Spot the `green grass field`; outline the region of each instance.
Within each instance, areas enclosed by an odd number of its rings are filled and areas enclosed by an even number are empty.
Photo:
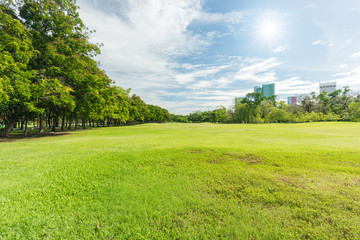
[[[0,143],[0,239],[193,239],[360,239],[360,123],[310,123],[306,124],[228,125],[212,124],[150,124],[127,127],[101,128],[75,132],[62,136],[26,139]]]

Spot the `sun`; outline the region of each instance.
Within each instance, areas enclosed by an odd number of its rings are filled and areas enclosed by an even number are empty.
[[[256,38],[264,43],[271,45],[275,44],[283,38],[283,35],[284,21],[280,14],[276,12],[272,11],[267,11],[267,12],[260,14],[260,16],[256,19],[255,28],[255,32]]]
[[[262,22],[259,26],[259,31],[260,37],[266,40],[275,40],[278,36],[280,32],[280,27],[278,23],[270,20],[271,21]]]

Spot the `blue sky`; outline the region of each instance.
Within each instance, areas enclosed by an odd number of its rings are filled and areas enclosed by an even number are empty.
[[[349,86],[357,94],[360,90],[360,0],[336,0],[253,0],[249,1],[225,0],[79,0],[80,15],[86,25],[91,29],[96,30],[91,36],[91,41],[103,43],[102,54],[96,58],[101,62],[101,67],[120,87],[129,88],[149,104],[154,104],[168,109],[171,113],[186,114],[196,110],[211,110],[219,106],[233,106],[234,98],[243,96],[253,91],[253,87],[265,83],[276,83],[276,93],[281,101],[290,96],[319,91],[319,82],[336,81],[338,88]]]

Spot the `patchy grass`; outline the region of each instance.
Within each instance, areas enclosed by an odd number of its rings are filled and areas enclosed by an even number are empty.
[[[217,239],[221,238],[240,239],[360,239],[359,218],[360,206],[360,128],[359,123],[310,123],[304,124],[234,125],[200,124],[151,124],[128,127],[106,128],[75,132],[64,136],[19,140],[0,143],[0,239],[172,239]]]

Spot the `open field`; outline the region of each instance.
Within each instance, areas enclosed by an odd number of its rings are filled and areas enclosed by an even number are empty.
[[[299,124],[235,125],[203,124],[151,124],[128,127],[103,128],[76,132],[61,136],[0,142],[0,239],[157,239],[216,239],[220,238],[237,239],[360,239],[360,123],[310,123]]]

